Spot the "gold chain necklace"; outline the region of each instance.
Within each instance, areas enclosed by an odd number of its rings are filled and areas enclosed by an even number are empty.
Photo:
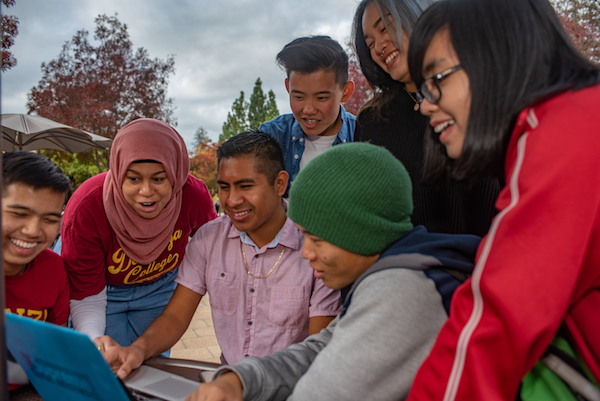
[[[240,241],[243,256],[244,266],[246,270],[248,275],[254,278],[259,279],[267,278],[274,270],[279,263],[284,253],[285,249],[285,247],[283,247],[282,251],[279,256],[279,257],[274,265],[271,269],[266,275],[262,276],[255,276],[249,271],[246,259],[243,243]]]
[[[416,98],[404,87],[404,89],[406,92],[411,98],[415,103],[414,108],[413,106],[414,111],[419,111],[420,107],[420,106]]]

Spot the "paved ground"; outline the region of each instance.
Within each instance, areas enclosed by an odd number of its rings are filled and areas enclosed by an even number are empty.
[[[171,357],[176,358],[181,358],[198,360],[210,362],[220,362],[221,351],[216,339],[211,314],[209,303],[209,298],[207,293],[203,298],[196,311],[189,327],[180,340],[175,344],[171,350]]]

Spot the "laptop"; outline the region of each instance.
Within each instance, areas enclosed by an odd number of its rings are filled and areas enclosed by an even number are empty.
[[[125,385],[116,377],[93,342],[85,335],[74,330],[5,312],[6,322],[6,339],[7,347],[15,359],[24,369],[31,383],[42,398],[46,401],[98,401],[102,400],[117,401],[143,400],[184,401],[186,396],[197,389],[199,382],[191,380],[148,366],[143,365],[131,373],[125,380]]]

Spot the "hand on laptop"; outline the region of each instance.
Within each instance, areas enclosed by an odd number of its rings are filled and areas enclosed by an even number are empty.
[[[186,397],[186,401],[243,401],[243,391],[242,384],[236,373],[232,372],[228,372],[218,377],[210,383],[201,384],[195,392]]]
[[[94,343],[102,354],[104,356],[107,349],[114,346],[119,346],[119,344],[113,339],[110,336],[106,335],[105,336],[97,337],[93,340]]]
[[[120,379],[124,379],[132,370],[138,368],[144,362],[144,351],[139,347],[134,344],[127,347],[123,347],[110,337],[106,335],[93,340],[96,345],[113,371]]]

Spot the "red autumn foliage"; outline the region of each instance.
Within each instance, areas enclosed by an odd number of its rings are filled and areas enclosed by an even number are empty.
[[[170,55],[166,60],[152,59],[143,47],[135,50],[127,32],[127,26],[119,21],[116,16],[99,15],[95,20],[96,26],[94,37],[99,44],[90,43],[87,30],[81,30],[69,41],[65,43],[57,59],[42,64],[42,78],[28,95],[27,111],[100,135],[113,138],[121,127],[129,122],[142,117],[154,118],[174,124],[172,99],[166,97],[169,75],[174,72],[174,59]]]
[[[218,192],[217,177],[218,170],[217,165],[217,159],[216,152],[219,145],[209,141],[200,143],[195,150],[194,156],[190,158],[190,171],[194,176],[203,180],[207,186],[210,192],[213,196]]]
[[[6,15],[4,10],[1,17],[2,23],[2,38],[1,47],[2,51],[1,70],[5,71],[17,65],[17,60],[9,50],[9,49],[15,42],[15,38],[18,33],[18,26],[19,22],[18,18],[12,15]],[[2,4],[7,8],[12,6],[15,4],[15,0],[2,0]]]
[[[596,0],[553,0],[553,4],[561,20],[565,29],[578,49],[593,62],[600,65],[600,1]]]
[[[115,16],[99,15],[95,21],[97,25],[94,37],[99,43],[96,47],[88,41],[88,32],[84,30],[78,31],[71,41],[66,42],[58,58],[47,63],[42,63],[42,78],[37,86],[33,88],[28,96],[28,111],[101,135],[112,138],[123,125],[137,118],[146,117],[156,118],[174,124],[172,100],[166,96],[169,75],[174,72],[174,61],[172,55],[165,61],[158,59],[151,60],[146,49],[138,48],[135,53],[125,24],[120,23]]]
[[[343,103],[345,109],[352,114],[357,115],[360,109],[371,97],[373,93],[372,88],[364,76],[361,70],[355,54],[351,51],[349,62],[349,80],[354,81],[355,85],[354,93],[347,102]]]

